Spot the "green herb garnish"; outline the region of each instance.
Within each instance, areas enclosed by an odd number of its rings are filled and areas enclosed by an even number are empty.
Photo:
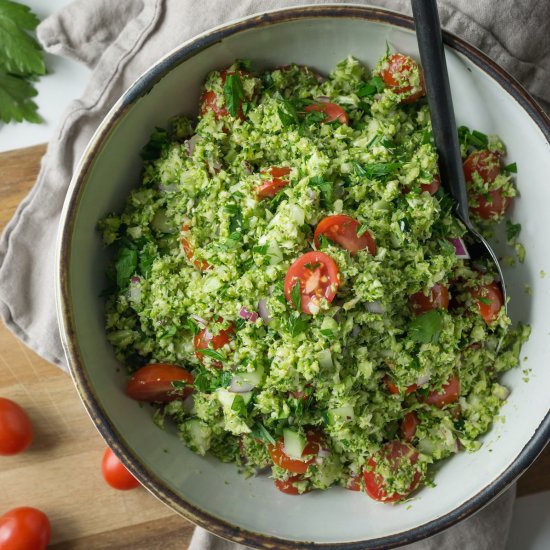
[[[408,332],[410,338],[414,341],[421,344],[434,343],[438,341],[443,319],[441,311],[436,310],[432,310],[415,318],[409,323]]]
[[[245,99],[245,96],[240,75],[238,72],[231,74],[227,74],[223,89],[225,101],[225,107],[230,114],[235,117],[239,112]]]

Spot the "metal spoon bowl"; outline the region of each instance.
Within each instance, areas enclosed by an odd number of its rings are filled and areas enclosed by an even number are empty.
[[[495,271],[498,275],[504,301],[505,312],[507,310],[506,289],[503,274],[496,255],[489,244],[474,228],[469,213],[467,191],[458,139],[458,135],[454,113],[437,5],[435,0],[411,0],[416,29],[417,39],[424,76],[433,134],[439,157],[439,164],[442,186],[456,201],[455,213],[468,230],[465,239],[472,260],[486,260],[489,265],[493,264]]]

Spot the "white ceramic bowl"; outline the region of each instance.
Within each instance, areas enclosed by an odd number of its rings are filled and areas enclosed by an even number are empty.
[[[104,285],[106,253],[96,229],[97,221],[109,212],[121,209],[131,188],[139,182],[140,163],[138,154],[153,128],[177,113],[196,114],[200,86],[208,71],[229,65],[235,58],[251,58],[256,69],[293,63],[309,65],[328,73],[340,59],[351,53],[371,68],[387,47],[419,57],[410,18],[377,9],[354,6],[322,6],[289,9],[252,17],[209,32],[181,46],[154,65],[123,96],[111,110],[92,139],[71,184],[64,210],[58,250],[58,298],[60,327],[75,383],[89,413],[106,441],[146,488],[182,515],[224,537],[257,547],[306,548],[316,543],[346,548],[387,547],[423,538],[452,525],[489,502],[526,469],[547,442],[550,431],[550,372],[547,361],[550,355],[550,185],[549,121],[518,84],[485,56],[456,37],[446,34],[447,56],[458,123],[501,136],[508,147],[509,159],[518,163],[517,183],[522,197],[514,201],[513,218],[522,224],[521,238],[527,249],[526,263],[506,272],[512,319],[531,323],[534,331],[522,354],[522,366],[504,375],[504,383],[514,390],[502,410],[507,422],[497,421],[478,453],[462,453],[440,465],[436,475],[436,488],[421,490],[410,504],[393,506],[378,503],[361,494],[338,488],[292,498],[277,491],[269,478],[243,479],[233,465],[223,464],[210,457],[202,458],[185,449],[172,431],[162,432],[151,423],[151,408],[140,406],[124,396],[125,379],[104,334],[103,303],[98,297]],[[525,284],[530,284],[534,295],[525,294]],[[523,381],[525,368],[530,369],[527,382]],[[544,269],[549,275],[545,280],[538,275]]]

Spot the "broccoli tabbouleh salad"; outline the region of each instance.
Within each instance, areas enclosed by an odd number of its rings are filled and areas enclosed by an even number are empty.
[[[157,129],[142,153],[145,162],[142,185],[131,193],[124,211],[101,221],[105,243],[115,248],[106,308],[107,337],[131,375],[126,394],[139,401],[154,403],[156,424],[172,418],[185,445],[200,455],[210,452],[224,462],[236,462],[248,476],[269,468],[277,488],[290,495],[340,485],[385,502],[401,501],[422,483],[431,483],[429,465],[461,450],[476,451],[510,391],[498,382],[501,373],[517,365],[520,348],[530,332],[527,326],[510,327],[500,287],[490,266],[470,261],[462,239],[466,229],[452,214],[454,203],[441,187],[421,69],[409,56],[387,53],[371,73],[352,56],[340,62],[327,79],[305,66],[289,65],[256,75],[244,60],[208,75],[200,101],[200,114],[196,123],[182,116],[172,120],[168,130]],[[503,166],[504,147],[499,138],[461,127],[460,138],[473,216],[485,229],[499,221],[517,192],[509,176],[516,165]]]

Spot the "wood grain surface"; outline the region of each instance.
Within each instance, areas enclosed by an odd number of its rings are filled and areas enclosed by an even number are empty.
[[[4,326],[0,324],[0,395],[15,400],[29,412],[35,431],[34,442],[28,451],[16,457],[0,457],[0,514],[13,507],[25,505],[38,507],[48,514],[52,523],[52,548],[92,550],[107,549],[166,550],[187,548],[193,529],[192,524],[172,512],[143,489],[121,492],[110,489],[102,479],[100,464],[105,445],[86,414],[68,375],[40,358],[17,340]],[[0,230],[2,230],[34,183],[46,146],[36,146],[0,154]],[[550,489],[550,451],[548,447],[518,483],[518,496]]]

